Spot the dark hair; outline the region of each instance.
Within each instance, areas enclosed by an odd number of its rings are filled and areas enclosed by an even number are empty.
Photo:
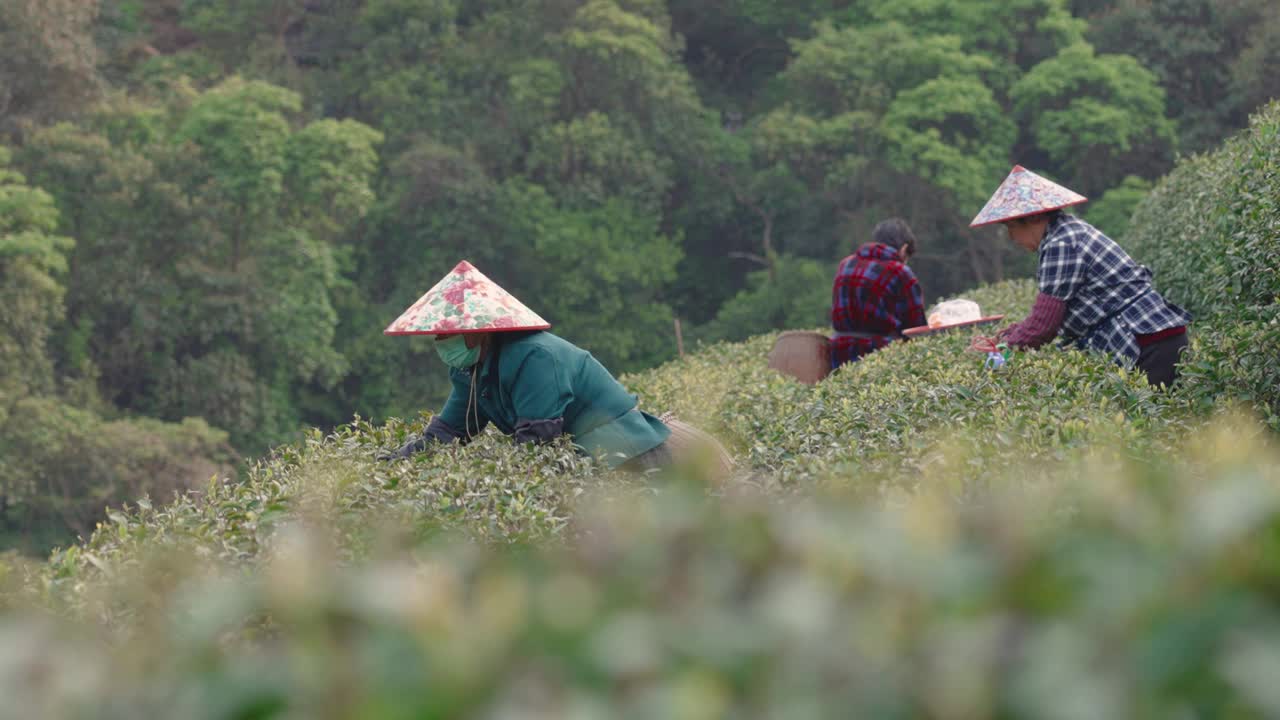
[[[913,255],[916,251],[917,242],[915,237],[906,221],[900,218],[890,218],[879,223],[873,230],[872,239],[874,243],[883,244],[896,249],[905,250],[905,254]]]

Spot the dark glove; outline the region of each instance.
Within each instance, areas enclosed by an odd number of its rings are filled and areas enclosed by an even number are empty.
[[[564,422],[563,418],[540,420],[532,420],[520,418],[515,426],[514,439],[519,444],[529,443],[544,444],[550,443],[563,434],[564,430]]]
[[[407,459],[416,453],[426,450],[430,439],[424,435],[419,435],[413,437],[398,449],[394,451],[385,451],[380,453],[375,457],[380,461],[394,461]]]

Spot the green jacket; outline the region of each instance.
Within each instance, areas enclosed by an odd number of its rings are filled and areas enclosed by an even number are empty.
[[[671,432],[660,420],[636,408],[637,400],[589,353],[547,331],[538,331],[526,333],[496,333],[487,355],[478,366],[461,370],[450,368],[452,391],[441,412],[429,424],[426,435],[443,442],[468,441],[490,423],[520,441],[548,441],[562,433],[569,433],[580,451],[594,456],[601,455],[610,466],[616,466],[662,444]],[[475,399],[468,413],[469,398]],[[473,371],[476,388],[472,388]]]

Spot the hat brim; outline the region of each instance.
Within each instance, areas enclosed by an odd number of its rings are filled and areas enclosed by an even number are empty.
[[[1040,210],[1035,211],[970,225],[971,229],[1006,223],[1011,221],[1045,214],[1071,207],[1077,206],[1088,202],[1087,198],[1082,199],[1053,208]]]
[[[417,331],[396,331],[384,330],[383,334],[389,336],[413,336],[436,335],[456,335],[536,331],[547,330],[551,328],[550,324],[537,326],[502,328],[460,329]]]
[[[919,327],[907,329],[902,332],[903,336],[909,338],[921,337],[965,327],[992,324],[1000,321],[1005,318],[1005,314],[1000,314],[968,321],[934,327]]]

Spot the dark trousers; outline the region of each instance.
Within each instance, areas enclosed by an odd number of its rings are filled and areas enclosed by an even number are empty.
[[[1183,333],[1157,342],[1141,348],[1137,363],[1137,367],[1145,372],[1151,386],[1173,386],[1177,378],[1177,366],[1181,354],[1188,346],[1187,334]]]

